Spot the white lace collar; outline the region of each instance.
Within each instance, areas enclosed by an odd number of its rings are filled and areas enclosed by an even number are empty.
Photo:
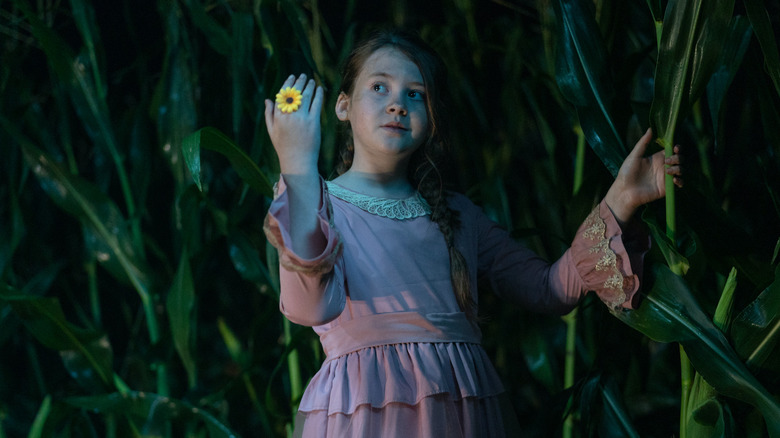
[[[430,206],[421,195],[417,192],[413,195],[404,199],[382,198],[363,194],[352,191],[328,180],[326,183],[330,195],[349,203],[369,213],[383,217],[400,220],[410,219],[430,214],[432,210]]]

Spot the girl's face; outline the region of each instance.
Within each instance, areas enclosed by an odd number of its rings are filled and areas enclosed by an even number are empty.
[[[402,159],[408,158],[426,139],[428,132],[428,121],[423,78],[417,66],[401,52],[391,47],[382,47],[368,57],[355,81],[351,95],[340,94],[336,106],[336,114],[340,120],[350,122],[355,149],[355,161],[361,160]]]

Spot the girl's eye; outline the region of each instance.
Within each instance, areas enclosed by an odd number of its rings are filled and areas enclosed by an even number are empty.
[[[387,91],[386,87],[382,84],[377,83],[372,86],[373,91],[383,93]]]
[[[425,93],[421,91],[416,90],[412,90],[408,92],[408,97],[414,100],[423,100],[425,95]]]

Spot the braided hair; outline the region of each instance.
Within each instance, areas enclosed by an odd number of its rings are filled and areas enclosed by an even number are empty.
[[[451,282],[459,306],[471,320],[476,318],[476,306],[472,295],[466,260],[455,245],[454,236],[459,226],[458,213],[449,207],[439,164],[446,158],[447,134],[445,110],[446,70],[441,59],[431,47],[415,34],[400,30],[382,30],[374,33],[354,49],[347,58],[342,71],[342,80],[340,92],[348,96],[354,91],[355,82],[366,60],[376,51],[385,47],[391,47],[401,52],[416,64],[423,78],[425,89],[425,102],[428,119],[428,135],[426,141],[411,156],[408,167],[408,178],[431,207],[431,220],[436,223],[443,235],[449,251]],[[339,175],[344,173],[351,167],[354,155],[354,141],[352,136],[351,127],[347,124],[347,138],[341,149],[340,156],[341,160],[336,170]]]

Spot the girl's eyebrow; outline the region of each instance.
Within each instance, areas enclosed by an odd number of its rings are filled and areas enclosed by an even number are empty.
[[[392,79],[394,76],[388,73],[383,72],[379,71],[380,72],[376,72],[369,75],[369,78],[381,77],[382,78],[388,79]],[[407,83],[408,85],[417,87],[421,87],[425,88],[423,83],[419,81],[414,80]]]

